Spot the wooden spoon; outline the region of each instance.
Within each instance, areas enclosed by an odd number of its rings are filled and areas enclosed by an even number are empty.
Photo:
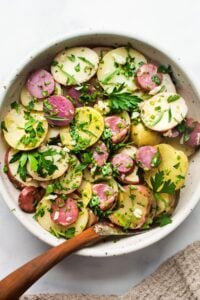
[[[87,229],[80,234],[71,239],[64,242],[58,246],[51,248],[47,251],[25,264],[16,270],[0,281],[0,300],[16,300],[33,284],[42,276],[65,257],[69,255],[75,251],[91,243],[94,243],[104,238],[115,235],[134,235],[142,232],[124,232],[120,229],[108,223],[97,223],[97,224]]]

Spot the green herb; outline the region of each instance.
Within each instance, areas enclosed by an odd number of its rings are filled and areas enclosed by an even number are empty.
[[[38,161],[37,160],[34,156],[35,155],[30,154],[29,153],[28,158],[30,165],[30,167],[32,171],[37,172],[38,165]]]
[[[173,166],[175,169],[178,169],[180,165],[180,162],[176,164]]]
[[[9,163],[13,163],[17,161],[21,158],[23,152],[19,151],[20,152],[15,153],[10,160]]]
[[[54,185],[52,184],[48,184],[47,189],[46,187],[45,195],[49,195],[54,192]]]
[[[112,131],[108,128],[105,128],[102,135],[102,139],[104,140],[111,139],[113,135]]]
[[[101,82],[101,83],[105,85],[109,83],[109,82],[114,76],[119,74],[120,73],[119,69],[116,69],[116,70],[105,77]]]
[[[172,95],[168,97],[167,102],[170,103],[178,100],[179,98],[180,100],[180,96],[178,95]]]
[[[75,233],[75,227],[71,227],[65,230],[61,231],[57,230],[55,227],[51,227],[50,230],[51,234],[52,234],[58,238],[64,238],[69,239],[73,237],[74,237]]]
[[[150,179],[152,187],[154,193],[162,193],[173,194],[175,191],[176,186],[175,185],[171,180],[164,181],[164,172],[162,171],[160,171],[156,173],[154,177],[153,175]]]
[[[73,75],[70,74],[64,70],[63,71],[63,66],[61,66],[57,63],[55,66],[67,77],[66,83],[68,84],[66,85],[72,85],[76,84],[76,81]]]
[[[48,91],[44,90],[41,92],[43,97],[47,97],[48,95]]]
[[[162,227],[171,223],[172,223],[172,220],[170,216],[166,214],[165,214],[158,216],[155,220],[155,224],[160,225],[158,226]]]
[[[3,168],[3,172],[6,173],[8,172],[8,165],[6,163]]]
[[[75,62],[76,58],[74,54],[71,54],[71,55],[67,57],[71,62]]]
[[[34,102],[36,101],[32,100],[31,100],[26,107],[28,108],[26,109],[33,110],[34,108]]]
[[[168,109],[168,122],[171,122],[172,118],[172,113],[171,109],[172,108]]]
[[[8,132],[8,131],[5,125],[5,121],[2,121],[1,124],[1,129],[7,132]]]
[[[153,157],[151,161],[151,166],[156,167],[158,167],[161,162],[161,157],[159,149],[157,152]]]
[[[161,81],[159,77],[157,77],[159,76],[155,74],[151,76],[151,80],[157,85],[159,86],[161,83]]]
[[[74,69],[75,69],[76,72],[80,72],[80,64],[77,64]]]
[[[92,67],[95,67],[93,63],[92,63],[84,57],[80,57],[80,55],[78,58],[85,63]]]
[[[45,81],[44,84],[46,86],[50,85],[51,82],[49,81]]]
[[[13,102],[12,102],[10,106],[11,106],[11,109],[15,109],[17,112],[19,108],[19,104],[15,101]]]
[[[48,175],[52,175],[58,168],[54,163],[53,160],[53,156],[58,153],[55,149],[51,149],[51,148],[47,150],[42,152],[33,152],[30,154],[29,155],[29,159],[31,170],[38,173],[41,177],[46,177],[48,173]],[[52,160],[50,159],[45,158],[48,157],[52,157]]]
[[[112,170],[113,172],[112,168],[112,164],[108,162],[109,163],[104,164],[102,168],[101,167],[101,172],[103,176],[113,175],[112,174]]]
[[[53,66],[57,66],[59,64],[58,61],[52,61],[51,65]]]
[[[39,217],[43,217],[45,213],[46,208],[47,209],[46,205],[44,205],[40,203],[37,208],[36,212],[33,217],[36,221],[38,218]]]
[[[109,102],[109,106],[112,111],[116,113],[118,113],[124,111],[134,112],[139,110],[139,103],[143,102],[143,100],[137,96],[132,95],[128,93],[122,93],[121,91],[123,90],[124,84],[123,84],[118,88],[114,88],[112,93],[107,95]]]
[[[170,65],[164,66],[166,65],[160,65],[158,68],[158,72],[165,74],[170,74],[171,70],[171,66]]]
[[[96,215],[100,217],[100,219],[108,217],[112,212],[113,211],[108,210],[102,211],[100,208],[100,200],[98,196],[97,195],[93,195],[88,205],[94,213]]]

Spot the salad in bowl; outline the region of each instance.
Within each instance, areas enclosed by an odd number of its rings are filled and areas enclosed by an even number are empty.
[[[180,189],[184,187],[188,171],[189,160],[200,144],[200,123],[188,115],[188,106],[183,96],[177,92],[173,70],[169,65],[156,63],[129,45],[117,47],[91,47],[83,46],[65,48],[57,54],[48,66],[35,69],[31,71],[20,91],[19,101],[13,101],[1,124],[3,135],[7,145],[4,170],[12,184],[19,190],[18,203],[22,211],[33,216],[35,222],[56,237],[69,239],[91,226],[100,221],[108,221],[125,230],[138,230],[142,232],[155,227],[168,225],[178,202]]]

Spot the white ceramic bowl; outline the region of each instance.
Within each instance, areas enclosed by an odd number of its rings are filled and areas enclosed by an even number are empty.
[[[82,32],[75,35],[67,35],[55,42],[48,45],[44,48],[25,59],[21,64],[17,71],[15,71],[8,82],[7,89],[1,94],[0,103],[0,118],[2,120],[9,107],[11,102],[19,98],[19,93],[27,75],[32,69],[36,69],[42,66],[48,65],[52,60],[55,54],[66,47],[70,47],[78,45],[87,45],[91,46],[100,45],[110,45],[115,46],[131,44],[135,48],[154,61],[161,64],[170,64],[177,79],[177,89],[188,103],[189,109],[189,115],[197,119],[199,118],[200,108],[199,94],[197,90],[197,84],[191,76],[188,76],[188,72],[174,59],[148,42],[144,41],[140,38],[136,38],[128,34],[110,33],[107,32],[101,33]],[[180,199],[173,216],[173,222],[165,227],[153,229],[140,235],[121,239],[116,243],[110,241],[80,250],[76,254],[87,256],[99,257],[119,255],[135,251],[141,249],[158,241],[174,230],[189,214],[198,202],[200,195],[200,179],[199,175],[200,155],[198,151],[190,161],[189,173],[186,182],[186,187],[181,190]],[[9,181],[3,171],[4,158],[6,147],[5,142],[1,136],[1,141],[0,160],[1,164],[0,173],[0,191],[5,201],[13,213],[26,228],[41,240],[53,246],[60,244],[63,240],[58,239],[43,229],[32,217],[32,216],[21,211],[18,206],[17,201],[19,193]]]

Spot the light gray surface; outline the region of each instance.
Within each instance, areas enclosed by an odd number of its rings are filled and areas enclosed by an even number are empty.
[[[83,0],[28,0],[6,1],[0,0],[0,35],[1,39],[0,74],[0,88],[2,88],[6,79],[9,74],[24,56],[29,54],[32,50],[52,39],[58,35],[84,28],[89,29],[99,28],[132,29],[133,33],[139,34],[159,44],[171,53],[175,54],[177,58],[182,60],[196,75],[200,77],[200,39],[199,35],[200,21],[200,2],[196,0],[170,0],[166,1],[154,0],[125,0],[121,1],[117,0]],[[72,292],[76,291],[98,293],[123,293],[132,285],[137,283],[153,271],[164,260],[191,242],[200,238],[200,206],[199,204],[186,221],[171,235],[156,244],[136,253],[114,258],[96,259],[74,256],[65,260],[52,270],[31,288],[31,292]],[[24,229],[20,223],[16,220],[1,199],[0,219],[1,233],[0,258],[0,279],[15,268],[27,261],[48,248],[45,244],[41,242]]]

